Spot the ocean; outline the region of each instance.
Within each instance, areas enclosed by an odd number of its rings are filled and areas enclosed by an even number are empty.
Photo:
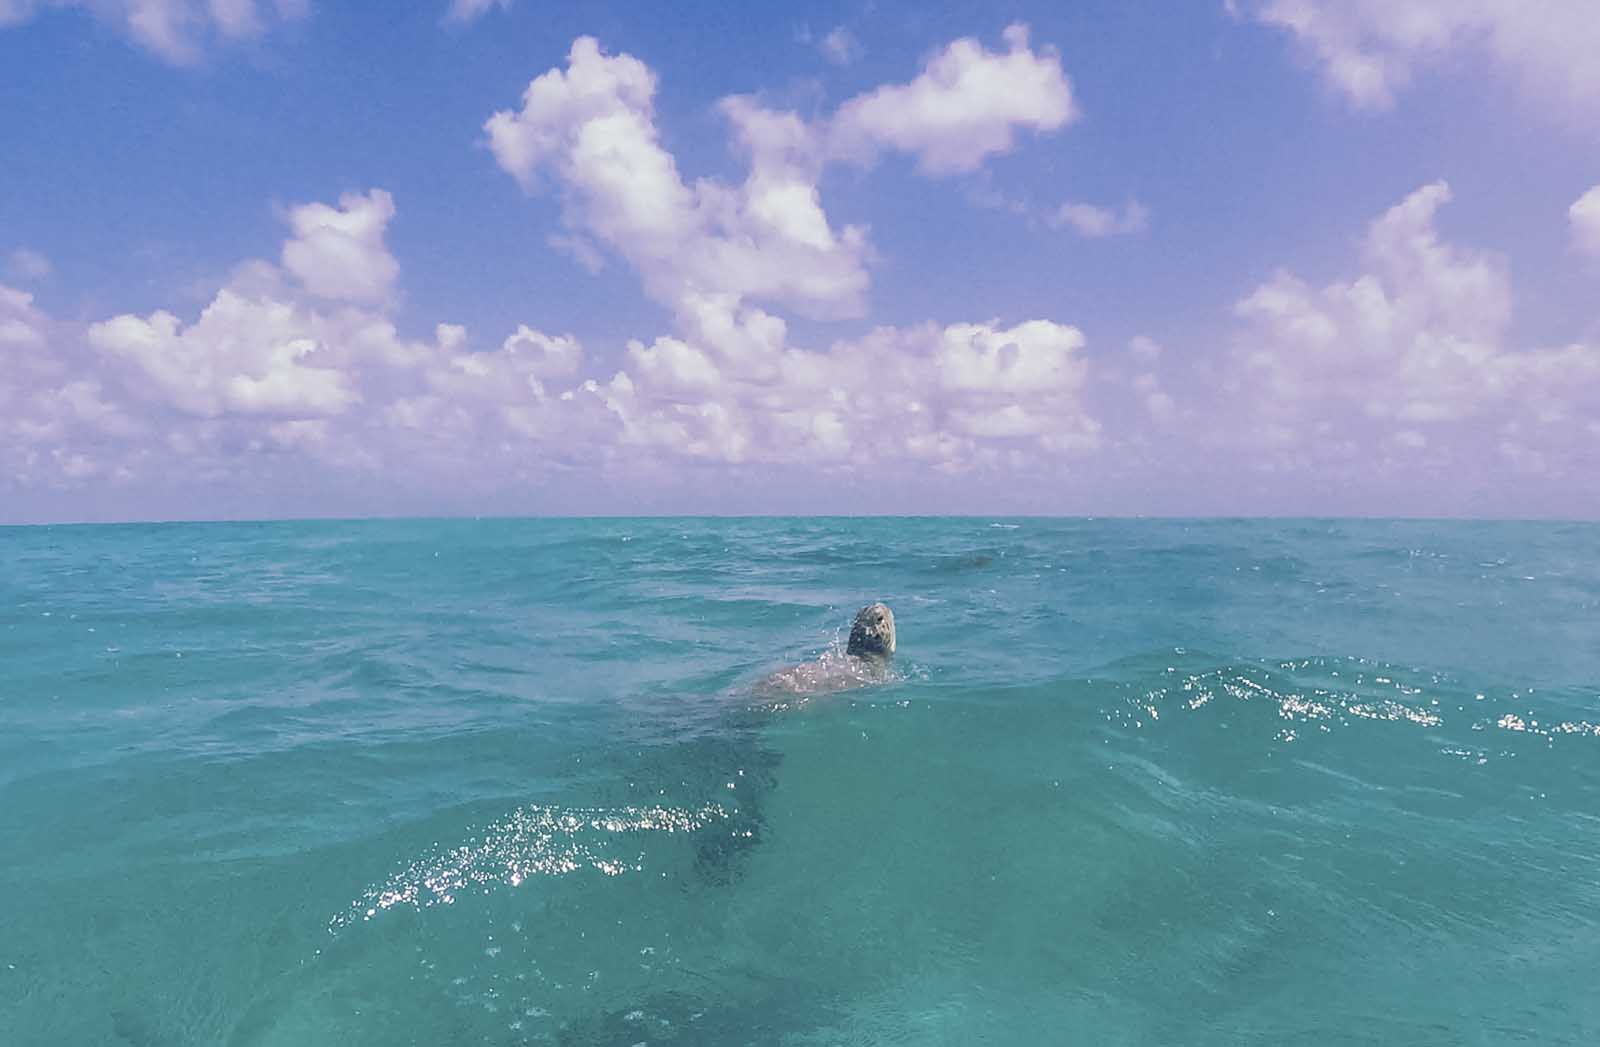
[[[1551,523],[811,518],[359,521],[0,528],[0,1045],[618,1044],[1378,1045],[1596,1044],[1600,1031],[1600,525]],[[880,598],[896,611],[900,647],[887,683],[778,703],[759,696],[763,677],[838,646],[857,607]]]

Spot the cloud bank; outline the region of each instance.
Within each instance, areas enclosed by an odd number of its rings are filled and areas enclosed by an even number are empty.
[[[860,317],[866,309],[873,253],[865,229],[833,222],[823,206],[819,177],[828,164],[861,160],[860,145],[909,151],[929,175],[967,167],[1015,146],[1015,129],[1060,127],[1072,111],[1066,80],[1054,55],[1030,50],[1024,30],[1012,28],[1005,53],[960,40],[936,54],[916,80],[869,93],[817,123],[737,95],[717,105],[746,172],[742,181],[685,180],[655,125],[656,74],[630,55],[609,55],[590,37],[575,41],[565,65],[532,79],[518,107],[493,114],[484,127],[495,162],[529,191],[559,196],[568,238],[618,256],[638,275],[644,293],[668,307],[674,330],[594,352],[570,335],[547,333],[531,322],[487,346],[460,325],[441,321],[427,340],[402,336],[394,320],[402,269],[386,243],[398,203],[382,188],[289,208],[278,261],[246,260],[192,319],[165,309],[73,326],[44,317],[26,292],[6,287],[0,300],[12,416],[5,468],[22,486],[136,482],[175,471],[205,481],[304,461],[331,471],[533,484],[573,470],[633,482],[681,462],[728,468],[799,468],[866,479],[896,466],[947,472],[1038,467],[1092,451],[1101,429],[1086,408],[1085,337],[1072,324],[1046,318],[879,327],[823,346],[796,344],[783,312],[823,318]],[[877,129],[895,106],[910,114],[893,136]],[[930,115],[930,97],[962,114],[957,124]]]
[[[559,201],[562,248],[599,264],[615,260],[663,311],[662,329],[594,346],[529,316],[501,331],[474,331],[451,316],[428,318],[424,335],[402,331],[405,273],[388,240],[408,203],[377,187],[285,208],[283,242],[238,263],[198,309],[165,308],[86,320],[48,315],[25,280],[51,277],[48,261],[13,251],[0,294],[0,490],[280,491],[301,483],[445,493],[451,505],[470,506],[504,491],[547,491],[574,484],[631,493],[801,475],[814,489],[955,477],[1048,502],[1077,483],[1112,480],[1188,490],[1203,476],[1227,485],[1289,475],[1339,486],[1415,483],[1449,470],[1497,483],[1537,475],[1581,496],[1600,438],[1600,347],[1587,335],[1561,345],[1524,344],[1516,335],[1514,286],[1508,260],[1445,235],[1451,188],[1443,180],[1419,187],[1372,220],[1344,277],[1312,281],[1285,268],[1217,308],[1218,330],[1097,347],[1071,317],[1041,315],[871,324],[875,249],[870,230],[829,214],[827,173],[849,167],[852,178],[950,178],[1069,126],[1078,109],[1058,55],[1013,26],[998,49],[960,39],[932,53],[920,69],[809,117],[739,94],[714,105],[739,169],[736,176],[689,178],[657,120],[658,76],[645,62],[584,37],[482,126],[493,167],[531,195]],[[1138,203],[1115,209],[1068,201],[1053,220],[1090,237],[1139,232],[1148,220]],[[1565,214],[1575,254],[1600,257],[1600,186],[1572,201]],[[795,331],[850,330],[818,341]],[[870,166],[894,153],[907,164]]]

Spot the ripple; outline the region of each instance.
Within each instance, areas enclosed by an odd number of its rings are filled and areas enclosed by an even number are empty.
[[[566,875],[588,867],[611,877],[642,870],[642,855],[623,859],[613,849],[622,837],[651,833],[688,834],[729,818],[729,812],[717,803],[691,809],[666,806],[631,806],[619,808],[572,808],[529,804],[466,843],[418,858],[380,884],[367,889],[345,911],[328,921],[332,932],[374,918],[384,911],[398,907],[417,909],[453,904],[464,891],[476,890],[484,894],[497,887],[518,887],[533,877]]]
[[[1600,724],[1548,714],[1542,719],[1532,713],[1484,711],[1485,694],[1437,674],[1356,658],[1305,658],[1258,665],[1187,669],[1177,665],[1166,665],[1162,673],[1171,682],[1145,689],[1105,715],[1109,721],[1140,727],[1179,712],[1197,712],[1224,700],[1234,707],[1267,706],[1281,720],[1328,730],[1332,726],[1351,726],[1352,721],[1403,723],[1431,729],[1450,726],[1478,731],[1493,729],[1552,738],[1559,736],[1600,737]],[[1277,736],[1288,743],[1300,735],[1288,728]],[[1510,693],[1511,701],[1523,696],[1518,692]]]

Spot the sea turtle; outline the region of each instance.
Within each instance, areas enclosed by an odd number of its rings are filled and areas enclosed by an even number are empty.
[[[814,696],[885,682],[891,678],[891,660],[896,648],[895,620],[892,610],[881,601],[864,606],[855,616],[845,648],[842,652],[836,647],[830,648],[811,661],[781,670],[764,679],[756,688],[757,695],[776,700],[779,708],[802,704]]]

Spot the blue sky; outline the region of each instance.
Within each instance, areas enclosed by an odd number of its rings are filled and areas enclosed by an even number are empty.
[[[0,521],[429,513],[888,512],[1582,516],[1600,515],[1600,29],[1584,0],[1525,5],[1483,0],[1238,0],[1223,2],[771,7],[495,3],[342,6],[305,0],[0,0]]]

